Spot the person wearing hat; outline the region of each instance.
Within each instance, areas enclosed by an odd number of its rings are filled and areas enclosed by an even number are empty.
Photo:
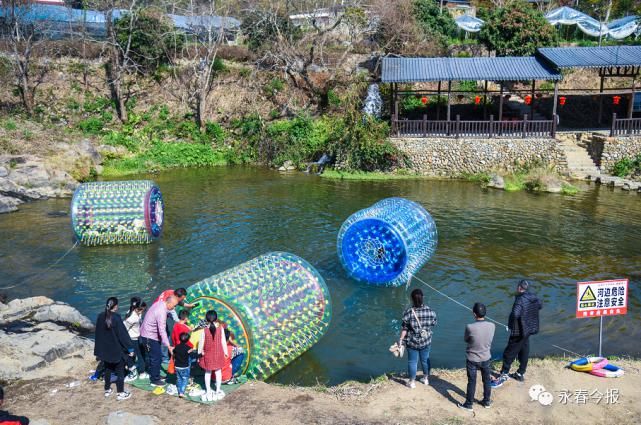
[[[531,284],[526,280],[520,280],[517,285],[515,299],[509,318],[508,326],[510,333],[507,345],[503,354],[503,363],[499,377],[492,382],[492,388],[497,388],[503,385],[510,377],[523,383],[529,356],[529,337],[539,332],[539,311],[542,307],[542,303],[534,293],[529,290]],[[509,371],[513,361],[518,357],[519,361],[519,367],[515,374],[509,375]]]

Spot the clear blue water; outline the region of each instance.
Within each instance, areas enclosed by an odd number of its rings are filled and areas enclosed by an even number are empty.
[[[629,315],[605,319],[604,354],[641,355],[641,196],[605,189],[591,189],[573,197],[485,190],[470,182],[399,180],[384,182],[337,181],[299,174],[284,175],[262,168],[219,168],[203,170],[178,170],[147,177],[160,184],[166,203],[166,228],[161,240],[151,246],[77,247],[58,263],[51,267],[74,243],[68,216],[57,214],[68,211],[70,200],[51,200],[24,205],[18,213],[0,215],[0,288],[19,285],[6,291],[13,298],[42,294],[71,304],[94,319],[108,296],[116,295],[123,301],[135,294],[152,301],[162,289],[189,285],[267,251],[289,251],[310,261],[323,275],[331,291],[334,314],[329,331],[316,346],[273,378],[276,382],[304,384],[336,383],[351,379],[366,380],[386,372],[405,370],[405,362],[393,358],[386,349],[397,339],[401,313],[409,301],[406,288],[372,288],[350,280],[340,266],[336,251],[336,237],[341,224],[349,215],[385,197],[402,196],[421,203],[436,219],[440,241],[435,255],[417,276],[467,305],[480,301],[487,303],[489,316],[506,323],[515,282],[524,277],[535,281],[534,289],[544,301],[541,333],[532,339],[532,355],[562,354],[552,343],[579,353],[595,352],[598,347],[598,319],[575,319],[576,281],[630,277]],[[424,287],[427,301],[439,316],[431,353],[433,367],[460,367],[464,365],[463,329],[472,314],[414,280],[409,288]],[[492,353],[499,358],[507,338],[507,333],[498,329]]]

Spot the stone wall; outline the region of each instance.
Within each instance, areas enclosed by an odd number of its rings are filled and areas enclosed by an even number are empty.
[[[567,168],[564,152],[557,146],[558,141],[551,139],[468,139],[432,138],[428,139],[416,138],[391,139],[393,144],[408,156],[415,171],[425,175],[455,177],[464,174],[471,174],[494,171],[512,171],[520,164],[526,164],[537,163],[554,167],[560,172],[566,172]]]
[[[604,172],[611,173],[615,163],[624,158],[633,158],[641,154],[641,136],[627,137],[607,137],[602,135],[594,134],[589,142],[586,143],[591,156],[596,160],[598,158],[598,163]]]

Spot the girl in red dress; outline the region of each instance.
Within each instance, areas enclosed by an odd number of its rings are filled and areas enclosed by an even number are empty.
[[[205,372],[205,380],[206,392],[201,398],[205,401],[213,401],[223,399],[226,394],[221,390],[222,374],[222,370],[225,364],[225,360],[229,355],[223,327],[217,320],[217,314],[214,310],[210,310],[205,314],[205,319],[209,326],[204,329],[201,340],[198,345],[198,351],[201,356],[198,363]],[[211,391],[211,379],[212,371],[214,371],[216,380],[216,392]]]

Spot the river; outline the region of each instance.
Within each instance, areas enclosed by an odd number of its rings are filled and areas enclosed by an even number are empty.
[[[641,196],[595,187],[573,196],[485,190],[474,183],[426,180],[398,180],[378,182],[330,180],[298,173],[284,174],[262,168],[242,167],[168,171],[151,177],[161,186],[166,204],[166,224],[161,240],[149,246],[77,247],[56,263],[74,244],[68,213],[70,199],[44,201],[23,205],[18,213],[0,215],[0,288],[16,285],[13,289],[0,289],[12,298],[39,295],[70,303],[93,320],[109,295],[119,296],[124,309],[131,295],[142,295],[148,302],[164,289],[189,285],[268,251],[288,251],[307,259],[327,280],[333,303],[333,318],[327,334],[317,345],[271,379],[275,382],[308,385],[370,379],[386,372],[404,370],[407,362],[393,358],[386,349],[397,339],[401,314],[409,299],[405,288],[375,288],[353,282],[342,270],[336,252],[337,229],[350,214],[388,196],[401,196],[421,203],[436,219],[440,240],[436,254],[417,276],[468,306],[479,300],[487,304],[489,316],[505,323],[512,304],[515,282],[527,277],[543,301],[541,333],[531,339],[531,355],[563,354],[554,344],[579,353],[594,353],[598,347],[598,319],[575,319],[576,281],[630,277],[629,314],[604,319],[604,354],[641,356],[641,220]],[[423,287],[427,303],[439,314],[431,351],[432,367],[463,367],[465,358],[463,336],[464,324],[472,320],[471,313],[414,280],[409,288]],[[493,357],[500,358],[508,333],[498,328],[493,346]]]

